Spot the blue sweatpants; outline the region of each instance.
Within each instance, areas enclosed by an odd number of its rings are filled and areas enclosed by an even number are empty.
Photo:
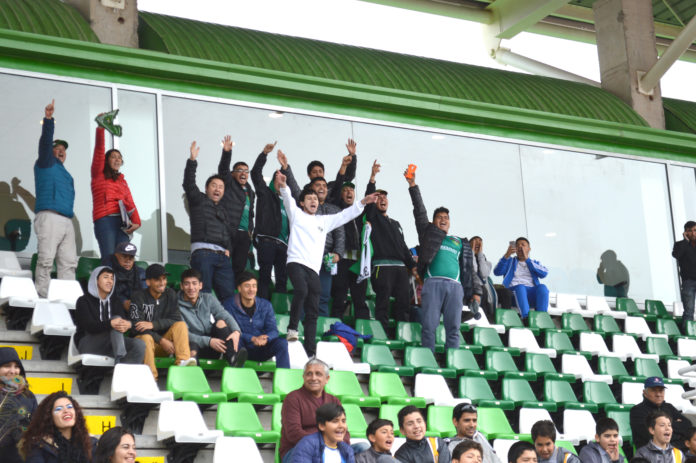
[[[523,319],[527,317],[531,306],[537,310],[535,311],[545,312],[548,310],[549,292],[548,288],[544,284],[540,284],[534,287],[530,287],[522,285],[517,285],[509,288],[515,295],[520,314]]]

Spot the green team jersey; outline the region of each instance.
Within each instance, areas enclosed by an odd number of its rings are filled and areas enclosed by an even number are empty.
[[[281,230],[278,238],[285,243],[288,243],[289,231],[288,220],[282,197],[280,199],[281,225]]]
[[[446,236],[442,242],[440,248],[430,264],[425,275],[426,279],[432,277],[442,277],[458,281],[460,277],[460,272],[459,259],[462,249],[462,243],[459,238],[452,236]]]
[[[245,204],[243,212],[240,221],[239,230],[249,231],[249,224],[250,202],[249,191],[247,186],[244,187],[245,193]]]

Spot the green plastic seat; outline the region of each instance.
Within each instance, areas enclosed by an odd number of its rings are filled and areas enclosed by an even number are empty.
[[[478,418],[477,425],[477,430],[483,434],[488,440],[498,439],[514,439],[520,437],[514,433],[503,410],[498,408],[481,407],[477,409]]]
[[[526,371],[532,372],[536,373],[537,377],[542,377],[546,379],[557,379],[571,382],[575,382],[576,378],[573,374],[559,373],[556,369],[551,359],[547,354],[541,353],[533,353],[527,352],[525,358],[525,367]]]
[[[277,327],[280,337],[286,337],[287,333],[287,328],[289,324],[290,320],[290,316],[287,314],[277,314],[275,315]],[[300,342],[304,339],[303,333],[304,335],[304,328],[301,321],[298,324],[298,334]]]
[[[485,350],[501,350],[510,352],[513,355],[520,355],[520,350],[516,348],[509,348],[505,346],[495,328],[491,327],[486,327],[476,326],[473,330],[473,344],[480,346]]]
[[[365,396],[355,373],[348,371],[343,371],[333,370],[330,374],[328,383],[325,391],[341,399],[341,403],[351,403],[359,405],[361,407],[372,407],[377,408],[381,405],[381,401],[379,397]]]
[[[323,340],[338,341],[338,338],[335,336],[324,336],[324,333],[330,330],[331,325],[337,322],[341,322],[341,318],[329,317],[321,317],[321,316],[317,318],[316,338],[317,342]]]
[[[136,260],[135,263],[136,266],[144,270],[146,270],[149,265],[148,261]]]
[[[594,317],[593,323],[594,331],[604,336],[610,336],[614,334],[623,334],[623,333],[614,317],[610,315],[596,314]]]
[[[511,328],[525,328],[524,324],[521,319],[517,311],[509,309],[502,309],[498,308],[500,309],[496,309],[495,318],[495,323],[505,326],[506,331]]]
[[[285,293],[280,293],[274,292],[271,296],[270,301],[274,310],[275,314],[289,314],[290,304],[290,296]]]
[[[558,329],[553,320],[548,312],[530,311],[528,318],[529,326],[531,329],[541,331],[552,330],[556,330]]]
[[[389,339],[383,327],[379,321],[375,320],[356,319],[355,323],[356,325],[356,331],[364,335],[372,335],[372,338],[367,341],[367,343],[375,345],[385,345],[394,350],[403,350],[405,346],[403,341],[399,340],[393,340]]]
[[[407,393],[403,384],[400,378],[396,373],[380,372],[371,372],[369,382],[369,396],[380,398],[381,402],[392,404],[413,405],[422,408],[426,408],[426,399],[418,397],[410,397]]]
[[[403,342],[405,346],[422,346],[421,333],[421,326],[419,323],[411,322],[403,322],[401,321],[397,323],[397,329],[396,333],[397,339]]]
[[[192,401],[201,404],[212,404],[227,401],[227,395],[223,392],[213,392],[208,383],[202,368],[197,366],[172,366],[168,369],[166,385],[167,390],[171,391],[175,399],[181,398],[186,401]]]
[[[646,349],[646,353],[655,354],[659,356],[661,360],[665,361],[671,359],[681,359],[681,357],[676,356],[673,351],[669,344],[668,340],[662,337],[647,336],[645,343]],[[685,360],[690,360],[689,358],[685,358]]]
[[[229,364],[226,359],[202,359],[201,357],[198,361],[198,366],[205,370],[216,370],[220,371],[229,366]]]
[[[236,399],[239,402],[245,402],[262,405],[270,405],[281,401],[280,395],[273,393],[265,393],[255,370],[248,368],[238,368],[226,367],[223,371],[221,383],[221,389],[227,396],[227,400],[232,400]]]
[[[345,411],[347,428],[351,436],[361,437],[366,435],[367,427],[368,425],[360,408],[357,404],[347,403],[343,403],[342,405]]]
[[[278,394],[282,401],[291,392],[301,387],[304,383],[303,374],[303,370],[299,369],[293,369],[277,368],[273,377],[273,393]]]
[[[616,310],[622,311],[627,313],[628,315],[642,317],[649,321],[655,321],[657,317],[655,315],[651,314],[644,313],[639,310],[634,300],[630,298],[616,298]]]
[[[514,410],[515,406],[514,402],[510,400],[501,400],[496,398],[493,393],[488,382],[484,377],[463,376],[459,377],[459,396],[470,399],[473,403],[480,407],[484,407],[499,408],[505,410]]]
[[[280,432],[282,428],[282,406],[283,406],[282,402],[273,404],[272,413],[271,430]]]
[[[481,370],[472,351],[464,349],[448,349],[446,355],[447,367],[455,369],[457,371],[457,375],[480,376],[488,380],[494,380],[498,378],[498,372],[491,370]]]
[[[444,325],[440,324],[436,329],[435,348],[436,353],[444,353],[446,344],[446,331]],[[460,348],[466,347],[466,342],[463,337],[461,331],[458,332]]]
[[[590,330],[585,320],[581,314],[573,313],[563,313],[561,319],[561,323],[562,329],[568,330],[574,334],[577,334],[581,332],[589,332]]]
[[[189,268],[189,266],[181,264],[166,263],[164,266],[165,270],[169,274],[167,278],[168,286],[178,289],[180,288],[181,278],[182,273]]]
[[[603,356],[598,356],[598,373],[612,376],[614,380],[620,383],[627,382],[642,382],[645,378],[630,375],[625,366],[624,362],[619,357]]]
[[[623,442],[633,443],[632,435],[632,431],[630,421],[630,411],[631,405],[628,405],[628,409],[616,410],[607,410],[607,417],[615,420],[618,425],[619,429],[619,433],[620,437],[625,441]]]
[[[155,357],[155,365],[158,370],[163,369],[167,369],[171,366],[175,366],[176,359],[173,357]]]
[[[578,400],[577,397],[573,391],[570,383],[564,381],[554,380],[546,380],[544,384],[544,396],[545,400],[558,404],[568,409],[585,409],[595,414],[598,410],[598,406],[594,404],[583,403]]]
[[[397,364],[388,345],[376,345],[367,343],[363,345],[361,356],[361,361],[370,365],[372,371],[387,372],[391,372],[396,373],[401,376],[414,376],[415,372],[415,368],[408,366],[401,366]]]
[[[262,361],[261,362],[252,360],[247,360],[244,365],[244,368],[250,368],[258,372],[273,372],[277,369],[276,362],[272,360]]]
[[[537,380],[537,374],[529,371],[523,372],[519,370],[512,356],[509,352],[488,350],[485,354],[485,365],[487,370],[497,371],[507,377],[521,378],[530,381]]]
[[[80,281],[88,281],[91,275],[92,271],[96,268],[101,265],[99,258],[79,257],[77,266],[76,271],[76,279]],[[55,271],[55,262],[54,267],[53,271]]]
[[[216,429],[223,431],[225,436],[240,437],[251,437],[257,444],[270,443],[277,443],[280,437],[280,432],[272,430],[267,431],[263,429],[253,405],[249,403],[226,402],[218,404],[216,419]]]
[[[552,400],[540,401],[535,395],[528,381],[524,379],[505,377],[502,381],[502,394],[503,399],[513,401],[517,407],[539,408],[543,408],[551,412],[556,411],[556,405]],[[569,387],[569,383],[565,382]]]
[[[409,346],[405,348],[404,359],[404,365],[414,367],[415,371],[419,373],[436,374],[443,376],[446,378],[456,378],[457,374],[456,370],[451,368],[441,368],[438,364],[432,351],[426,347],[417,347]]]
[[[690,337],[696,337],[696,321],[694,320],[687,320],[686,323],[686,332],[685,334]]]
[[[598,407],[606,411],[611,410],[629,410],[631,406],[618,403],[608,384],[604,382],[590,381],[585,381],[583,384],[583,395],[585,403],[590,403],[597,404]]]
[[[667,335],[671,339],[675,339],[683,336],[675,320],[671,319],[658,318],[656,321],[656,334],[663,334]]]
[[[645,305],[645,310],[646,314],[653,315],[658,318],[669,319],[673,318],[671,314],[667,310],[663,302],[659,300],[652,300],[646,299],[644,303]]]
[[[660,368],[658,364],[654,359],[644,358],[635,358],[634,361],[635,375],[644,378],[654,376],[664,377],[663,373]]]
[[[438,433],[441,438],[449,438],[457,435],[457,432],[452,420],[453,406],[437,406],[433,405],[427,408],[427,429],[434,433]]]
[[[590,359],[592,354],[584,352],[578,352],[572,343],[567,333],[561,330],[555,331],[546,331],[546,347],[555,349],[560,354],[581,354]]]

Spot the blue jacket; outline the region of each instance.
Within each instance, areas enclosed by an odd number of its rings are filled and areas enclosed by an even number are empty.
[[[39,156],[34,167],[36,198],[35,213],[46,210],[51,210],[71,219],[74,214],[73,210],[75,195],[73,178],[63,165],[53,154],[54,119],[43,118],[42,134],[39,143]]]
[[[255,298],[256,309],[251,319],[241,306],[239,293],[235,295],[226,299],[223,303],[224,308],[234,317],[241,330],[241,336],[245,342],[250,343],[253,336],[258,336],[264,334],[268,336],[268,340],[271,341],[279,336],[274,311],[271,304],[268,300],[260,298]]]
[[[509,288],[513,279],[517,266],[518,259],[514,255],[507,258],[501,258],[494,269],[494,275],[499,276],[504,275],[503,284],[506,288]],[[533,282],[535,286],[540,284],[539,279],[545,277],[548,273],[548,269],[539,262],[539,261],[528,258],[526,263],[532,277]]]
[[[292,455],[291,463],[323,463],[325,444],[322,436],[320,432],[308,435],[302,438],[294,449]],[[354,453],[351,446],[342,441],[338,443],[338,449],[342,457],[346,463],[355,463]]]

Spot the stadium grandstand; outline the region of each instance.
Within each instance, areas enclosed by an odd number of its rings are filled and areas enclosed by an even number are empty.
[[[0,345],[16,348],[38,401],[58,389],[73,394],[85,411],[89,432],[96,436],[121,423],[135,429],[139,462],[165,462],[279,461],[280,412],[285,395],[300,386],[307,356],[300,342],[290,342],[290,369],[277,369],[274,362],[247,361],[243,369],[231,369],[222,361],[202,361],[199,367],[176,368],[171,358],[157,358],[159,378],[155,383],[148,369],[115,368],[113,358],[80,353],[72,341],[74,308],[100,258],[93,229],[89,166],[95,141],[95,115],[117,109],[123,135],[106,139],[106,148],[118,148],[142,224],[132,237],[139,250],[136,265],[162,263],[170,274],[169,285],[177,290],[181,273],[188,267],[191,241],[188,212],[181,185],[192,140],[199,144],[201,176],[217,172],[222,137],[232,134],[235,160],[251,163],[267,143],[277,140],[302,185],[307,163],[321,159],[330,175],[340,166],[347,137],[359,143],[355,189],[362,198],[374,159],[382,166],[377,187],[389,191],[390,216],[400,221],[409,248],[419,243],[403,173],[409,163],[418,165],[418,183],[429,211],[440,205],[449,207],[453,231],[462,236],[482,236],[485,253],[494,264],[518,236],[528,236],[534,256],[548,268],[549,310],[522,319],[516,309],[499,308],[461,324],[460,349],[445,349],[445,326],[438,326],[435,354],[421,346],[421,324],[390,320],[386,332],[376,320],[357,320],[352,313],[342,320],[373,338],[359,341],[351,355],[335,337],[323,335],[337,319],[319,317],[317,355],[333,368],[327,391],[342,399],[353,441],[365,441],[366,424],[378,417],[394,420],[403,404],[414,403],[426,412],[428,436],[453,437],[452,408],[463,401],[478,406],[478,427],[504,462],[512,442],[531,439],[532,423],[551,418],[558,431],[557,445],[577,454],[583,444],[594,439],[596,420],[608,416],[618,421],[623,454],[633,455],[630,408],[642,400],[643,382],[650,376],[664,377],[667,400],[696,424],[696,404],[681,395],[696,388],[696,372],[684,372],[696,357],[696,321],[681,322],[680,275],[671,250],[688,220],[696,220],[696,140],[696,103],[663,97],[664,129],[656,128],[621,98],[595,85],[219,25],[130,9],[123,23],[133,26],[134,46],[106,44],[72,2],[55,0],[0,0],[0,143],[0,224]],[[70,142],[66,164],[75,181],[75,225],[78,257],[77,282],[52,278],[47,298],[39,298],[33,282],[38,241],[32,226],[36,196],[33,172],[44,106],[55,98],[56,137]],[[626,268],[626,294],[614,296],[598,272],[610,255]],[[293,288],[270,294],[280,333],[286,335]],[[374,313],[375,295],[370,287],[366,303]],[[276,167],[265,167],[264,180],[269,181]],[[108,13],[119,15],[119,2]],[[393,450],[405,440],[398,434]],[[573,9],[593,2],[576,1]],[[503,280],[489,279],[490,289]]]

